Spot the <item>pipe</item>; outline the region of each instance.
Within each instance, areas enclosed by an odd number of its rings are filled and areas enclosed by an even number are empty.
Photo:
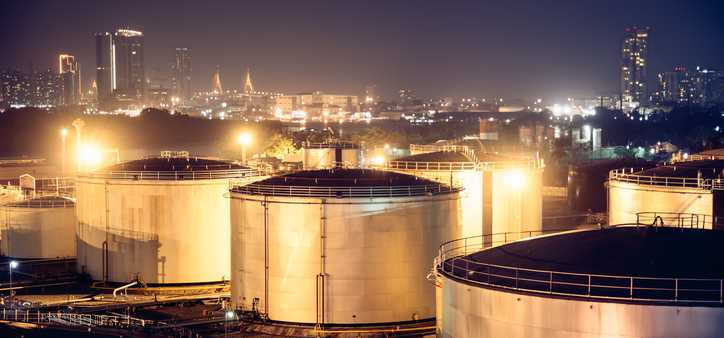
[[[128,288],[137,284],[138,284],[138,281],[134,281],[130,283],[120,287],[114,289],[113,292],[113,297],[116,298],[117,296],[117,292],[120,291],[128,289]]]

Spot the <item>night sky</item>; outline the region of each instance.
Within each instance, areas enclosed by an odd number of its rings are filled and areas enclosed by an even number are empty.
[[[95,1],[60,1],[4,0],[0,5],[0,68],[18,68],[27,70],[31,61],[35,68],[57,67],[57,53],[64,52],[76,55],[82,66],[85,86],[95,77],[94,33],[125,26],[144,31],[145,37],[147,77],[155,67],[166,71],[172,61],[174,47],[189,47],[193,49],[194,86],[208,89],[214,65],[221,65],[223,85],[227,88],[240,88],[244,67],[251,66],[256,89],[294,93],[318,89],[335,93],[361,94],[365,83],[376,83],[382,96],[391,97],[396,89],[407,86],[422,96],[503,96],[507,98],[543,97],[547,99],[616,93],[618,89],[618,69],[621,39],[627,26],[651,26],[649,76],[652,85],[656,74],[680,64],[690,67],[698,65],[724,70],[724,1],[603,1],[356,1]]]

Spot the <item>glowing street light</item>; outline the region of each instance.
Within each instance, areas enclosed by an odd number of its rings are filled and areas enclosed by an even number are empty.
[[[241,145],[242,157],[242,164],[246,164],[247,160],[246,159],[246,151],[248,146],[252,143],[253,139],[251,134],[246,132],[242,132],[238,137],[237,142]]]
[[[12,277],[13,269],[17,268],[19,264],[17,261],[13,260],[9,262],[9,279],[10,277],[9,283],[11,291],[11,297],[14,293],[14,291],[12,289],[12,282],[13,284]]]
[[[78,152],[78,156],[77,160],[80,168],[91,170],[97,167],[101,164],[103,157],[103,152],[96,145],[86,144],[81,146]]]

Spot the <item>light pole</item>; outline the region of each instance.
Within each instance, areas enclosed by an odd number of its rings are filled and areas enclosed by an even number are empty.
[[[247,148],[252,142],[252,135],[246,132],[242,132],[238,137],[237,142],[241,145],[242,159],[242,164],[246,165],[247,160],[246,155]]]
[[[18,268],[16,267],[20,264],[17,261],[13,260],[9,262],[9,274],[10,282],[11,298],[14,294],[14,290],[12,290],[12,273],[14,268]]]
[[[67,171],[66,164],[66,155],[67,157],[66,148],[66,140],[68,132],[69,131],[65,128],[60,129],[61,141],[61,172],[64,176],[65,175]]]

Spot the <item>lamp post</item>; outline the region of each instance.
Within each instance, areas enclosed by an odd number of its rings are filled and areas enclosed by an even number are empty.
[[[64,176],[65,175],[67,171],[66,164],[67,149],[66,148],[66,140],[68,132],[69,131],[65,128],[60,129],[61,141],[61,172]]]
[[[252,135],[246,132],[242,132],[244,133],[239,134],[237,141],[241,146],[242,160],[242,164],[246,165],[247,161],[246,154],[247,148],[252,142]]]
[[[14,294],[14,290],[12,290],[12,283],[13,283],[12,279],[12,275],[13,269],[18,267],[19,263],[17,261],[13,260],[9,262],[9,273],[10,283],[9,281],[11,292],[11,298]]]

